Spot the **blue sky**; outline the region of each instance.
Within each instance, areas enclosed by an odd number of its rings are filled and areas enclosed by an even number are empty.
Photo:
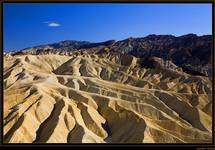
[[[143,37],[149,34],[170,34],[178,36],[190,33],[194,33],[198,35],[212,34],[212,4],[68,4],[21,4],[5,3],[4,6],[4,50],[8,51],[21,49],[38,45],[51,43],[66,40],[76,40],[97,42],[114,39],[115,40],[121,40],[130,37]]]

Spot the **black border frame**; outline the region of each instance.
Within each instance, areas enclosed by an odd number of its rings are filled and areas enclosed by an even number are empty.
[[[214,48],[214,14],[214,4],[215,4],[214,0],[193,0],[195,1],[187,0],[160,0],[162,1],[156,0],[145,0],[147,1],[141,0],[133,0],[135,1],[129,0],[106,0],[102,1],[96,0],[61,0],[63,1],[57,0],[34,0],[2,0],[0,6],[1,11],[0,18],[1,35],[0,33],[1,40],[0,43],[1,49],[0,53],[1,59],[1,78],[0,76],[1,82],[1,87],[0,102],[1,100],[0,109],[1,116],[0,121],[1,121],[0,126],[0,146],[67,146],[102,146],[151,146],[155,147],[162,146],[178,146],[185,147],[183,146],[205,148],[205,147],[210,148],[215,147],[215,136],[214,138],[215,124],[214,112],[215,106],[214,101],[215,99],[214,94],[215,90],[214,85],[214,77],[215,79],[214,70],[214,59],[215,55]],[[143,4],[147,3],[156,4],[160,3],[160,4],[164,3],[175,4],[211,4],[212,8],[212,69],[212,84],[213,82],[212,91],[212,143],[94,143],[85,143],[50,143],[4,143],[3,140],[4,139],[3,132],[3,101],[4,97],[3,84],[3,49],[4,39],[3,41],[4,35],[4,21],[3,23],[4,17],[4,4],[8,4],[6,3],[14,3],[19,4],[23,3],[36,4],[40,3],[51,4],[60,4],[64,3],[73,4],[81,3],[86,4],[96,4],[94,3],[103,4],[111,4],[113,3],[118,4],[116,3],[123,4]]]

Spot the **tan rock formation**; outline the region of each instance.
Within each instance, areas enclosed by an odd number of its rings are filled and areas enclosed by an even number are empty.
[[[188,74],[154,68],[141,68],[139,64],[139,59],[128,55],[123,55],[107,54],[102,57],[94,54],[89,54],[65,56],[51,54],[47,55],[28,55],[4,57],[4,143],[11,143],[106,143],[104,142],[113,143],[212,143],[212,84],[208,77],[192,76]]]

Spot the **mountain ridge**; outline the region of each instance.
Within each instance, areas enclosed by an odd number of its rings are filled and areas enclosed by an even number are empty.
[[[186,34],[178,36],[177,36],[170,34],[150,34],[144,37],[131,37],[121,40],[117,40],[111,39],[113,40],[108,40],[100,42],[92,42],[88,41],[74,40],[64,40],[57,42],[45,44],[38,45],[30,47],[24,48],[16,51],[22,51],[28,49],[34,48],[38,48],[46,46],[50,45],[48,46],[54,45],[60,43],[66,43],[64,42],[74,43],[76,42],[88,44],[95,44],[104,43],[108,41],[114,41],[119,42],[127,40],[132,38],[133,39],[144,39],[142,38],[148,39],[156,37],[170,37],[174,38],[189,37],[191,36],[196,37],[209,37],[213,36],[208,34],[207,35],[203,35],[197,36],[199,35],[192,33],[188,33],[190,34]],[[8,53],[10,53],[9,51]]]
[[[70,55],[74,52],[83,54],[84,53],[102,53],[106,51],[120,53],[124,53],[140,58],[144,60],[149,57],[157,57],[161,58],[165,61],[170,61],[180,67],[185,71],[200,75],[211,76],[212,74],[212,35],[206,35],[198,36],[195,34],[188,34],[180,36],[166,35],[158,35],[152,34],[147,36],[138,38],[131,37],[126,39],[117,41],[115,40],[109,40],[107,41],[94,43],[86,41],[66,40],[58,42],[51,44],[47,44],[25,49],[15,52],[8,54],[15,55],[31,54],[35,55],[54,53],[52,54]]]

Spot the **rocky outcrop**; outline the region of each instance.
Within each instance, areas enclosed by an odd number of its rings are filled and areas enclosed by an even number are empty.
[[[164,62],[162,59],[153,57],[145,62],[152,62],[152,66],[146,67],[140,65],[141,59],[130,55],[118,53],[92,54],[83,53],[75,53],[70,56],[54,54],[40,55],[17,55],[9,57],[4,57],[4,82],[3,139],[3,143],[193,143],[212,143],[212,82],[208,77],[202,76],[193,76],[185,72],[181,72],[163,67]]]

